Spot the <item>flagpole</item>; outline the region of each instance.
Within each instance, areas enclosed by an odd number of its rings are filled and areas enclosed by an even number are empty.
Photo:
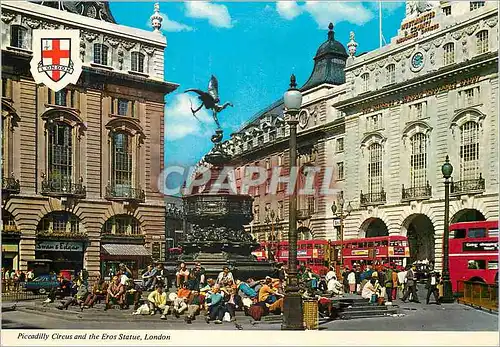
[[[381,49],[382,47],[382,7],[381,0],[379,0],[379,45]]]

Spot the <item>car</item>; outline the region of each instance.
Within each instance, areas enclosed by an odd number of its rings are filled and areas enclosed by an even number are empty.
[[[58,286],[60,284],[57,280],[57,275],[41,275],[30,281],[25,283],[24,287],[26,291],[30,291],[36,294],[47,294],[52,289]]]

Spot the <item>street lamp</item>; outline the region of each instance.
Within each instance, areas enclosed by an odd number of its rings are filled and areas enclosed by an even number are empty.
[[[444,224],[443,257],[443,293],[442,302],[447,303],[453,303],[454,300],[450,278],[449,267],[449,202],[450,182],[450,178],[453,171],[453,167],[449,161],[449,157],[447,154],[445,162],[442,166],[441,170],[444,178],[445,190],[445,207]]]
[[[295,186],[290,196],[289,211],[289,220],[288,241],[289,245],[288,260],[288,270],[289,274],[285,290],[284,307],[283,305],[284,317],[283,322],[281,326],[282,330],[303,330],[303,321],[302,298],[299,292],[297,273],[297,224],[296,220],[297,208],[297,199]],[[290,87],[284,95],[284,105],[286,114],[289,116],[287,122],[290,128],[289,148],[290,154],[290,173],[296,169],[297,151],[296,135],[298,122],[297,118],[302,102],[302,94],[296,87],[296,77],[292,74],[290,80]]]
[[[345,201],[343,197],[343,192],[340,192],[338,200],[338,214],[337,211],[337,206],[334,201],[331,207],[333,216],[338,216],[340,219],[340,230],[337,238],[340,239],[341,244],[340,249],[340,265],[343,266],[343,249],[344,227],[344,219],[349,216],[353,209],[350,203],[350,201],[344,211],[344,207]]]

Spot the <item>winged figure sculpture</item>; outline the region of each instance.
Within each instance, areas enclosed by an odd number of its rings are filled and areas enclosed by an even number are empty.
[[[219,130],[221,127],[217,116],[219,112],[220,112],[229,106],[233,107],[233,103],[227,102],[220,106],[220,99],[218,93],[218,82],[216,77],[212,75],[208,85],[208,90],[207,92],[197,89],[189,89],[185,91],[185,93],[192,92],[196,93],[199,95],[198,99],[202,102],[200,106],[196,109],[191,108],[194,117],[200,120],[196,117],[196,113],[200,111],[203,106],[208,110],[212,110],[212,115],[216,124]]]

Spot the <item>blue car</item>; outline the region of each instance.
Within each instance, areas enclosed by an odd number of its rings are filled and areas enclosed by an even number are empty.
[[[30,291],[36,294],[45,294],[49,292],[52,288],[58,287],[59,283],[56,275],[41,275],[41,276],[34,278],[33,281],[26,282],[24,287],[26,291]]]

